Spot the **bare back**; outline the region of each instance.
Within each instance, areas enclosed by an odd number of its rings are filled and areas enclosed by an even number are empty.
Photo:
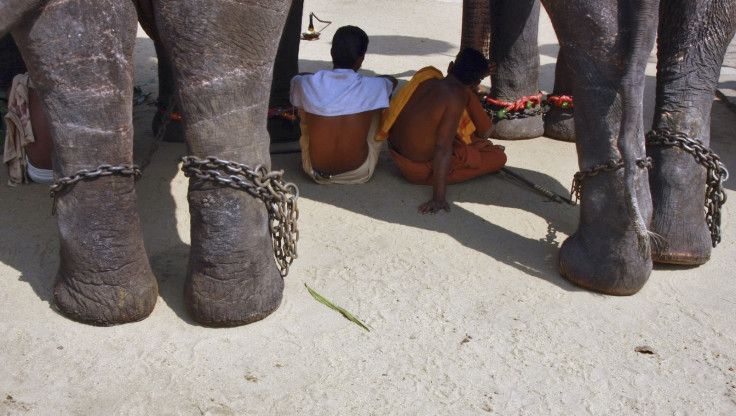
[[[35,167],[41,169],[52,169],[52,156],[53,141],[50,130],[50,127],[41,104],[41,100],[35,89],[30,89],[29,94],[29,109],[33,133],[36,141],[26,144],[25,149],[29,162]]]
[[[312,166],[316,170],[328,174],[333,175],[351,171],[361,166],[367,158],[368,154],[367,136],[370,129],[373,118],[380,110],[373,110],[360,113],[336,116],[323,116],[310,113],[305,113],[307,123],[309,131],[309,154]]]
[[[452,140],[468,100],[467,87],[447,82],[447,79],[430,79],[419,85],[397,118],[391,129],[389,139],[394,149],[403,156],[415,162],[433,161],[437,144],[443,141]]]

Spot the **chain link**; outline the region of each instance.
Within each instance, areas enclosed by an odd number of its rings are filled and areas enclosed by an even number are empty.
[[[136,181],[143,175],[138,166],[134,164],[125,164],[117,166],[113,166],[108,164],[100,164],[95,170],[81,169],[70,176],[59,178],[54,184],[50,186],[50,195],[54,200],[52,210],[52,216],[56,211],[56,204],[58,195],[66,188],[70,187],[80,180],[86,179],[90,179],[117,174],[123,176],[133,176]]]
[[[702,144],[700,140],[689,138],[683,133],[675,133],[665,130],[652,130],[646,134],[646,146],[675,147],[680,148],[691,154],[700,165],[704,166],[707,170],[705,199],[704,203],[706,211],[706,222],[711,233],[712,245],[714,249],[721,240],[721,207],[725,204],[727,197],[722,185],[729,177],[728,171],[718,155]]]
[[[611,172],[623,168],[624,164],[623,160],[621,158],[617,159],[612,159],[603,164],[595,165],[589,168],[579,171],[574,174],[570,195],[575,197],[575,201],[579,201],[582,182],[586,177],[595,176],[602,172]],[[635,162],[639,168],[646,169],[651,169],[652,165],[652,160],[648,157],[644,159],[639,159]]]
[[[542,115],[546,112],[545,109],[541,107],[531,110],[526,109],[517,111],[509,111],[503,114],[499,117],[498,112],[488,111],[494,124],[498,123],[499,120],[514,120],[528,118],[537,116]]]
[[[269,220],[269,229],[271,234],[275,257],[282,276],[286,277],[290,265],[297,257],[297,243],[299,235],[297,227],[298,214],[297,201],[299,194],[296,184],[284,182],[282,178],[283,171],[269,171],[262,165],[258,165],[252,170],[248,165],[222,160],[212,156],[201,159],[194,156],[184,156],[182,170],[186,176],[208,181],[238,189],[243,190],[250,195],[263,201],[268,212]]]

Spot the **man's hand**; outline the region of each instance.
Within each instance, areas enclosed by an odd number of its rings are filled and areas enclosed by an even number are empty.
[[[445,210],[446,212],[450,212],[450,206],[448,202],[444,199],[438,200],[433,199],[419,206],[419,211],[423,214],[430,213],[434,214],[441,210]]]

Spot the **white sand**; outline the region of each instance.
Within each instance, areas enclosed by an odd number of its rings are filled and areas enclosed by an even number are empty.
[[[401,178],[384,148],[374,180],[361,186],[319,186],[308,181],[299,168],[300,154],[274,155],[272,164],[301,188],[299,258],[290,269],[282,306],[265,320],[240,328],[212,329],[196,325],[186,314],[181,296],[189,244],[189,220],[185,179],[175,161],[186,152],[182,144],[163,143],[137,187],[147,249],[160,286],[160,298],[152,315],[142,322],[101,329],[73,322],[54,311],[52,291],[53,278],[59,264],[57,232],[46,187],[34,184],[15,188],[0,186],[1,225],[0,244],[0,414],[77,415],[309,415],[630,414],[734,414],[736,410],[735,252],[732,202],[724,207],[724,240],[707,264],[697,268],[657,267],[642,291],[631,297],[609,297],[579,289],[558,276],[557,256],[560,243],[577,228],[579,208],[558,204],[493,175],[448,188],[453,212],[423,217],[415,209],[430,196],[430,188],[410,185]],[[332,22],[319,41],[301,43],[301,71],[329,67],[329,41],[337,27],[348,24],[360,25],[371,37],[365,72],[393,74],[405,81],[421,66],[434,65],[444,70],[459,46],[462,5],[459,1],[348,1],[306,0],[304,22],[309,12]],[[542,138],[506,143],[511,168],[558,193],[567,192],[577,165],[574,144]],[[736,115],[718,101],[714,105],[712,147],[730,167],[736,166]],[[543,71],[540,88],[547,93],[552,86],[557,41],[545,16],[540,31]],[[148,151],[153,106],[135,107],[137,161]],[[136,52],[138,84],[155,76],[155,56],[149,39],[141,38]],[[313,299],[304,287],[305,283],[333,302],[346,308],[371,328],[369,333]],[[653,63],[649,69],[647,103],[652,104]],[[637,353],[634,348],[647,345],[655,354]],[[733,199],[733,180],[726,191]],[[3,170],[0,183],[8,181]]]

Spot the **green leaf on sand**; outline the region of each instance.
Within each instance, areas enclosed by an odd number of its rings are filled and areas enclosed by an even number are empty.
[[[340,307],[333,304],[317,293],[313,290],[305,283],[305,287],[307,288],[309,292],[316,300],[325,305],[341,313],[345,317],[349,320],[355,323],[370,333],[370,330],[361,322],[351,314],[344,309]]]

